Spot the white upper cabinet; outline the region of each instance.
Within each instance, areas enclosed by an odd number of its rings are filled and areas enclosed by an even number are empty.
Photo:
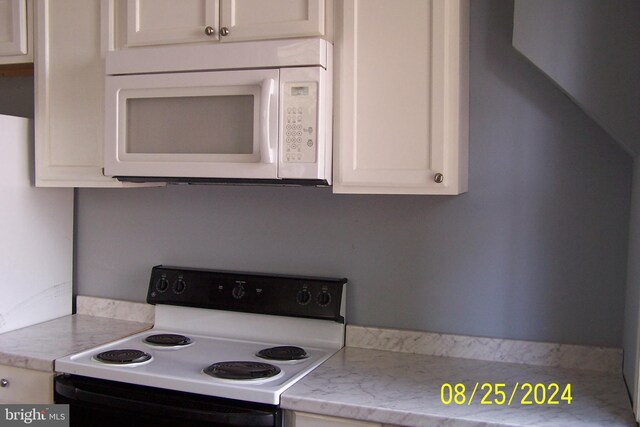
[[[35,81],[35,133],[36,185],[51,187],[114,187],[131,186],[104,176],[102,172],[103,165],[104,67],[105,42],[101,38],[101,4],[99,0],[37,0],[35,13],[36,31],[36,54],[34,71]]]
[[[26,63],[33,62],[33,45],[32,41],[33,21],[33,2],[25,0],[0,0],[0,64]]]
[[[325,0],[221,0],[221,33],[223,41],[231,41],[316,36],[323,36],[325,28]]]
[[[120,40],[121,45],[127,47],[163,44],[202,42],[218,39],[219,5],[219,0],[130,0],[116,2],[119,34],[123,34],[123,40]]]
[[[153,45],[219,41],[226,42],[236,41],[314,36],[323,36],[325,32],[325,0],[145,0],[116,0],[116,47],[122,48]]]
[[[459,194],[467,190],[468,149],[468,0],[344,0],[337,12],[335,53],[336,73],[334,152],[334,193],[417,194]]]
[[[36,185],[41,186],[115,186],[119,183],[102,175],[103,107],[104,75],[103,66],[104,61],[100,46],[100,5],[99,1],[73,0],[39,0],[36,4],[36,32],[35,91]]]
[[[35,101],[36,185],[41,186],[66,187],[112,187],[135,186],[140,184],[123,183],[103,175],[105,80],[105,59],[108,51],[124,47],[196,42],[207,42],[218,39],[221,14],[226,12],[230,20],[228,40],[233,40],[232,33],[241,39],[293,37],[304,35],[316,35],[325,28],[325,13],[332,13],[332,9],[325,11],[325,0],[275,0],[263,1],[239,0],[233,1],[199,0],[39,0],[35,2]],[[0,11],[23,6],[25,0],[0,0]],[[6,29],[3,24],[0,34]]]

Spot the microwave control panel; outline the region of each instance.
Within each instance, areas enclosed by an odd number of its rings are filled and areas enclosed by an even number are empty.
[[[284,84],[283,117],[284,115],[283,132],[284,148],[283,159],[285,163],[315,163],[317,148],[317,112],[318,94],[317,83],[313,82],[302,83],[296,82]]]

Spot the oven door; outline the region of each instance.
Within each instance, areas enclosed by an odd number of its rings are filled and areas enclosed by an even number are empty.
[[[238,427],[251,426],[278,427],[282,426],[282,410],[275,406],[251,403],[141,386],[70,375],[63,375],[55,378],[55,403],[70,404],[70,426],[110,427],[115,426],[151,426],[158,427],[191,426],[196,427],[205,426]]]
[[[277,161],[279,76],[279,69],[176,73],[143,75],[107,76],[105,86],[105,116],[104,171],[106,176],[129,177],[210,178],[266,180],[278,178]]]

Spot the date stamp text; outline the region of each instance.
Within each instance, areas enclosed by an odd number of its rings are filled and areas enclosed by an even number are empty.
[[[476,382],[472,389],[461,383],[452,384],[448,383],[443,383],[440,390],[440,398],[443,405],[470,405],[474,402],[484,405],[570,405],[573,399],[572,395],[571,384],[563,384],[551,383],[547,384],[539,383],[534,384],[525,382],[512,385],[501,383],[482,383]]]

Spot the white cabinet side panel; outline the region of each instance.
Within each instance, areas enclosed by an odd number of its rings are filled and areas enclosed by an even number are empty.
[[[73,200],[73,189],[39,189],[31,185],[32,163],[32,122],[26,119],[0,115],[0,154],[5,162],[0,171],[0,193],[5,207],[2,211],[0,251],[3,255],[0,261],[0,268],[3,272],[2,282],[3,296],[0,300],[0,333],[56,318],[71,313],[72,289]]]

